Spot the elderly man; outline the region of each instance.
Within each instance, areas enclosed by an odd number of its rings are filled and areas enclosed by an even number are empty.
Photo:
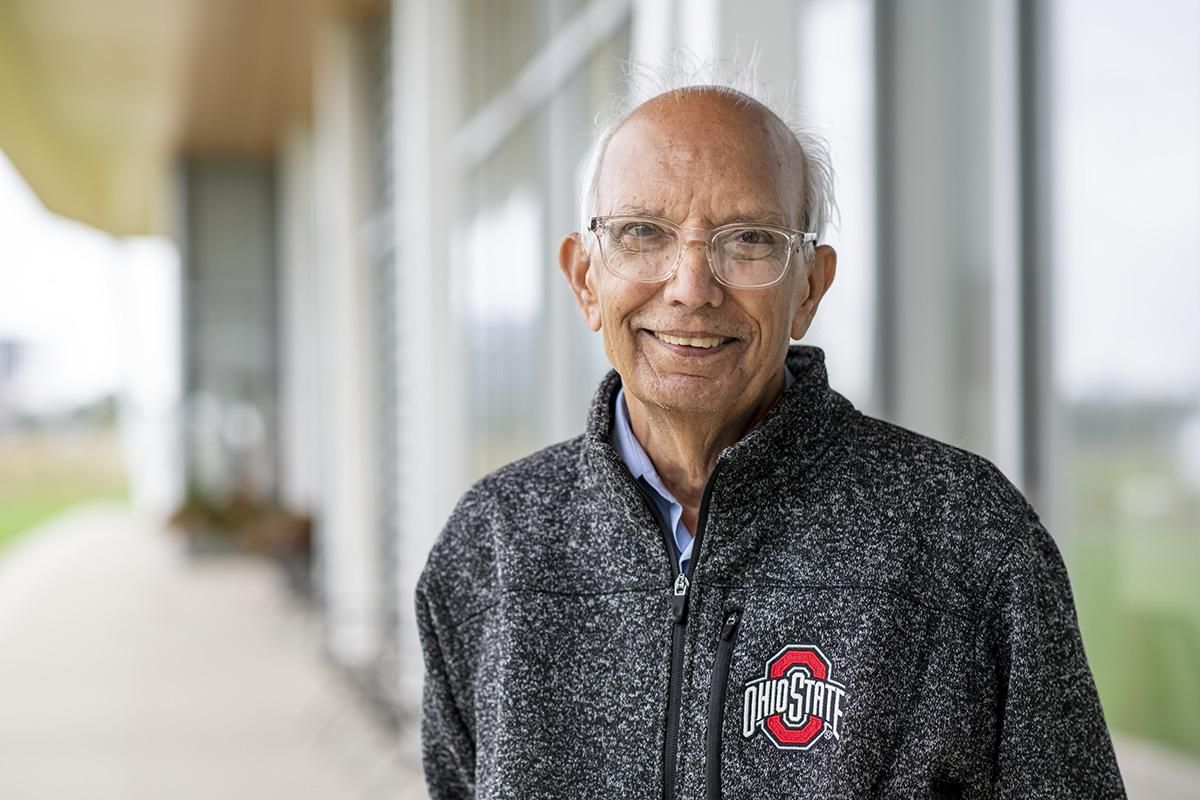
[[[429,556],[416,596],[426,665],[423,741],[427,782],[433,798],[1116,798],[1125,795],[1079,635],[1067,575],[1056,547],[1024,497],[989,461],[863,414],[829,386],[821,349],[788,344],[804,336],[835,275],[836,253],[818,240],[829,198],[822,156],[763,105],[730,89],[692,87],[660,95],[633,110],[601,136],[587,193],[587,230],[566,237],[559,261],[587,324],[601,334],[613,370],[597,389],[584,434],[488,474],[462,498]]]

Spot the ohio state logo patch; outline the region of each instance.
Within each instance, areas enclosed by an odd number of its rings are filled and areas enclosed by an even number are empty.
[[[831,679],[832,664],[817,646],[789,644],[765,662],[764,676],[747,682],[744,689],[742,735],[747,739],[761,731],[777,748],[807,750],[827,735],[839,740],[847,687]]]

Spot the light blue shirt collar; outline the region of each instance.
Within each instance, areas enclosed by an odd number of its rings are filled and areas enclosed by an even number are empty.
[[[641,480],[652,489],[654,501],[673,534],[680,572],[685,572],[692,553],[693,534],[682,521],[683,506],[666,487],[657,473],[648,455],[632,431],[622,386],[615,400],[615,415],[612,439],[613,446],[626,464],[635,480]],[[785,392],[796,380],[785,365]]]

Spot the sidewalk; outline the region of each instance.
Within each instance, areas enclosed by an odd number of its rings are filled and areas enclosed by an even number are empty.
[[[414,760],[374,719],[321,654],[318,621],[298,607],[286,591],[281,573],[268,562],[243,557],[188,559],[177,540],[115,505],[92,505],[69,512],[0,555],[0,798],[7,800],[191,800],[287,799],[292,800],[415,800],[426,796]]]
[[[1160,747],[1136,740],[1118,737],[1114,744],[1129,800],[1200,800],[1200,766],[1195,761]]]

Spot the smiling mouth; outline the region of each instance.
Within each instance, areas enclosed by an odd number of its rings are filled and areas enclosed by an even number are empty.
[[[659,331],[649,331],[656,338],[662,342],[677,347],[693,348],[697,350],[711,350],[736,339],[732,337],[706,336],[685,336],[675,335]]]

